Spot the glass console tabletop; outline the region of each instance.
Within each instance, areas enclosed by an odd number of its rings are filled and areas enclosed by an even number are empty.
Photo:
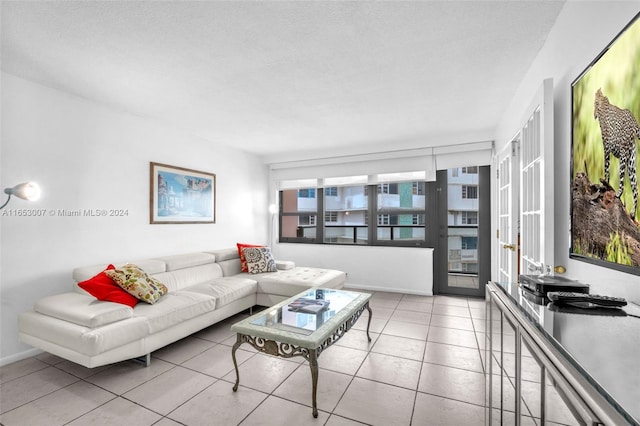
[[[318,369],[317,359],[321,352],[340,339],[357,321],[366,308],[369,313],[367,328],[367,337],[370,342],[369,330],[372,314],[369,304],[370,294],[349,291],[328,289],[312,289],[301,293],[274,306],[232,325],[231,330],[237,333],[237,340],[232,349],[232,356],[236,373],[236,382],[232,390],[237,391],[239,383],[239,371],[236,359],[236,351],[241,344],[248,343],[259,351],[270,355],[288,358],[301,355],[308,361],[311,369],[312,387],[312,400],[313,416],[318,417],[316,396]]]

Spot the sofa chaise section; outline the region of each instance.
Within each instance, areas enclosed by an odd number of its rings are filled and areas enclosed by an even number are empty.
[[[346,273],[338,270],[296,266],[292,261],[276,261],[278,271],[258,274],[251,274],[241,271],[241,263],[237,249],[226,249],[210,252],[216,256],[217,262],[221,267],[226,277],[238,277],[242,276],[257,280],[257,305],[264,306],[271,306],[310,288],[324,288],[339,289],[343,287],[346,280]]]

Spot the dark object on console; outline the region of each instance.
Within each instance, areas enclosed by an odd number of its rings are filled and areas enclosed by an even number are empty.
[[[523,297],[530,302],[537,305],[546,305],[551,302],[545,295],[539,294],[530,290],[526,286],[521,286],[522,292]]]
[[[586,309],[582,307],[578,307],[567,304],[559,304],[552,302],[547,304],[548,309],[553,312],[582,315],[598,316],[621,317],[627,317],[628,315],[624,309],[620,308],[616,308],[614,309],[606,307],[593,307]]]
[[[548,292],[548,298],[556,304],[561,304],[584,308],[616,308],[628,305],[624,298],[608,296],[597,295],[573,292],[559,291],[557,292]]]
[[[520,276],[520,282],[522,286],[536,295],[544,297],[548,292],[557,291],[565,291],[581,293],[589,293],[589,285],[562,277],[556,276],[521,275]]]

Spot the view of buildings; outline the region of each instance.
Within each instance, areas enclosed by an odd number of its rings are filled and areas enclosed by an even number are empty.
[[[447,191],[448,197],[448,267],[450,273],[478,273],[478,258],[477,254],[478,232],[478,167],[463,167],[448,170],[448,187]]]
[[[425,182],[400,182],[382,183],[375,186],[377,191],[375,200],[370,200],[370,190],[373,186],[359,185],[324,187],[322,200],[317,200],[321,190],[314,188],[296,189],[282,191],[281,237],[295,239],[317,239],[319,220],[323,217],[322,242],[340,244],[369,244],[372,237],[378,242],[400,241],[404,243],[414,241],[421,243],[425,240],[426,201]],[[450,273],[475,275],[478,271],[477,245],[478,241],[478,167],[461,167],[447,170],[448,248],[448,269]],[[376,216],[375,235],[370,235],[370,216]]]

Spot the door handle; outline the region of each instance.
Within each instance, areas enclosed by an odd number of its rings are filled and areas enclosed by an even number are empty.
[[[504,249],[508,249],[515,252],[516,248],[514,244],[504,244],[503,247]]]

